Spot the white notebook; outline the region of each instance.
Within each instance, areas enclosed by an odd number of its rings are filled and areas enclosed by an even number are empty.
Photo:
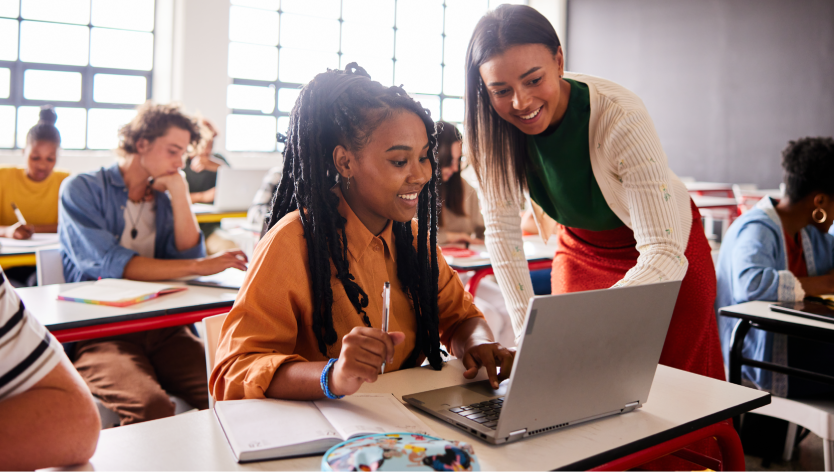
[[[267,399],[220,401],[215,403],[214,410],[233,452],[240,463],[244,462],[323,453],[336,444],[353,437],[379,433],[404,432],[431,435],[436,434],[391,394],[355,394],[339,400],[295,401]]]

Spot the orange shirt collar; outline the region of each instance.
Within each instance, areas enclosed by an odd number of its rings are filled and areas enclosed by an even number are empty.
[[[345,199],[339,187],[335,186],[332,191],[338,196],[340,200],[338,210],[341,215],[346,218],[345,232],[348,242],[348,250],[353,258],[357,261],[361,259],[364,253],[374,241],[376,239],[381,239],[389,249],[390,252],[396,252],[391,250],[393,247],[393,239],[392,222],[390,219],[378,237],[374,235],[355,214]]]

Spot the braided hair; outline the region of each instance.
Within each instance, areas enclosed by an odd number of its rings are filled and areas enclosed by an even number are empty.
[[[320,352],[327,357],[327,347],[337,341],[332,312],[331,261],[335,267],[335,275],[342,283],[348,298],[366,326],[371,326],[365,309],[368,305],[368,295],[351,274],[347,254],[346,219],[338,213],[339,197],[329,190],[338,183],[338,173],[332,159],[334,148],[339,145],[355,152],[367,144],[376,128],[395,111],[406,111],[416,114],[424,123],[428,138],[432,177],[419,194],[417,216],[417,244],[415,249],[411,222],[393,222],[397,260],[397,276],[404,291],[412,303],[416,318],[416,343],[404,366],[415,366],[422,352],[436,370],[441,368],[438,307],[438,269],[436,243],[437,209],[437,164],[435,160],[436,142],[433,122],[428,111],[415,101],[400,87],[386,87],[371,80],[369,74],[355,63],[349,63],[344,71],[332,70],[319,74],[303,87],[292,111],[285,145],[282,177],[273,197],[270,214],[266,217],[266,230],[270,229],[288,213],[298,209],[307,245],[313,304],[312,323]],[[335,97],[329,96],[341,85],[344,91]]]

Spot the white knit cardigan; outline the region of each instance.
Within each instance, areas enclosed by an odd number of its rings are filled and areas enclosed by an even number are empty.
[[[625,286],[683,279],[688,266],[684,253],[692,224],[690,198],[685,186],[669,168],[666,157],[649,114],[639,97],[618,84],[597,77],[575,73],[566,73],[565,77],[587,84],[590,96],[589,151],[594,176],[608,205],[624,224],[633,230],[639,255],[636,265],[614,286]],[[486,243],[491,256],[493,268],[506,302],[516,336],[520,336],[529,301],[533,294],[531,279],[524,254],[520,224],[521,191],[516,191],[509,198],[487,171],[487,178],[482,187]],[[553,233],[555,223],[531,200],[527,201],[532,204],[541,235],[546,242]],[[545,159],[557,159],[561,156],[545,156]]]

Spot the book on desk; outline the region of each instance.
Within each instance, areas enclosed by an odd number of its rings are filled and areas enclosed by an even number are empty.
[[[403,432],[431,435],[436,434],[391,394],[355,394],[340,400],[297,401],[266,399],[219,401],[215,403],[214,411],[238,462],[246,462],[322,453],[342,441],[369,434]]]
[[[135,281],[123,279],[101,279],[91,284],[85,284],[62,292],[57,296],[58,300],[98,305],[118,307],[126,307],[168,294],[184,291],[187,287]]]

